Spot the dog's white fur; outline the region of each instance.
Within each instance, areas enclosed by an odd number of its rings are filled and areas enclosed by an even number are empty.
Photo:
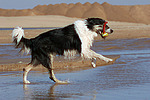
[[[23,28],[18,26],[15,28],[14,29],[12,32],[12,40],[13,42],[16,38],[17,42],[16,40],[17,44],[18,45],[21,40],[21,38],[25,36],[24,34],[24,30],[22,29]],[[30,49],[25,46],[24,50],[21,52],[24,53],[28,54],[30,51]]]
[[[22,37],[24,37],[24,30],[22,29],[23,28],[18,26],[13,30],[12,35],[12,41],[14,41],[16,37],[17,43],[18,44],[19,43]]]
[[[82,44],[81,45],[81,51],[82,49],[81,53],[81,57],[86,58],[94,59],[99,58],[107,62],[112,61],[113,61],[112,59],[105,57],[97,53],[90,49],[90,47],[91,47],[94,40],[94,38],[98,36],[96,32],[89,30],[86,25],[86,21],[78,20],[79,21],[75,21],[74,25],[75,23],[75,29],[80,39]],[[93,61],[92,63],[93,67],[97,66],[95,65],[94,65]]]

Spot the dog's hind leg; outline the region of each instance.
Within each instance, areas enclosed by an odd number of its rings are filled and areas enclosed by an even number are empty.
[[[53,71],[53,56],[54,55],[50,54],[50,58],[51,68],[47,70],[49,70],[50,77],[49,78],[55,82],[58,83],[63,84],[67,84],[69,82],[65,81],[61,81],[56,78]]]
[[[27,79],[28,73],[33,67],[34,66],[30,64],[25,68],[23,68],[23,83],[26,84],[30,83]]]

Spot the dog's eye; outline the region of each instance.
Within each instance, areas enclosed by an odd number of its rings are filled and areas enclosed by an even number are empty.
[[[109,28],[106,24],[106,29],[110,29]]]

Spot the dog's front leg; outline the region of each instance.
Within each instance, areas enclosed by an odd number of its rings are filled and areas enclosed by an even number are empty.
[[[96,58],[91,58],[91,64],[94,69],[96,66]]]
[[[92,50],[90,50],[92,58],[98,58],[103,60],[108,63],[109,62],[113,61],[113,59],[105,57],[102,55],[97,53]]]
[[[91,59],[91,63],[92,67],[94,67],[95,69],[96,65],[96,59],[98,58],[104,60],[105,62],[109,62],[114,60],[106,57],[104,57],[104,56],[97,53],[90,49],[84,49],[81,54],[82,57],[85,58],[90,58]]]
[[[92,54],[91,52],[92,55],[91,62],[93,68],[97,67],[96,66],[96,58],[102,59],[103,60],[108,63],[109,62],[114,60],[109,58],[108,58],[101,55],[91,50]]]

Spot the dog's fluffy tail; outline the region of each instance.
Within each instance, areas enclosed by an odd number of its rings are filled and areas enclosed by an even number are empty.
[[[12,32],[12,40],[15,44],[16,49],[17,48],[21,48],[20,52],[21,51],[22,51],[28,54],[31,48],[32,43],[30,39],[28,39],[24,38],[24,29],[23,31],[22,27],[18,27],[14,28],[14,30]]]

